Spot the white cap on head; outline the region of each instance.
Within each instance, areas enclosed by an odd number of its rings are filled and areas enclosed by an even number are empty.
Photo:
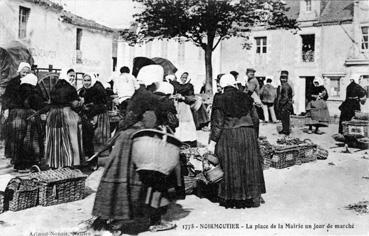
[[[350,80],[353,80],[355,83],[359,84],[360,80],[359,82],[360,78],[360,74],[353,74],[350,76]]]
[[[233,75],[231,74],[226,74],[224,75],[223,75],[220,79],[219,83],[220,87],[224,88],[228,86],[232,86],[235,87],[236,83],[237,83]]]
[[[160,92],[166,94],[166,95],[170,95],[174,93],[174,87],[171,83],[167,82],[160,82],[158,83],[158,87],[156,91],[156,92]]]
[[[21,83],[19,84],[29,84],[35,86],[37,85],[38,80],[36,76],[34,74],[30,73],[31,74],[28,74],[22,78],[21,79]]]
[[[31,69],[31,65],[29,63],[25,62],[21,62],[18,67],[17,73],[18,71],[18,73],[21,72],[22,69],[26,67],[29,67],[27,68]]]
[[[148,86],[154,83],[163,81],[164,73],[163,67],[159,65],[148,65],[141,68],[137,76],[137,78],[138,82],[145,85],[146,86]]]
[[[315,77],[313,81],[313,83],[317,83],[319,87],[320,86],[323,86],[324,84],[324,80],[320,77]]]

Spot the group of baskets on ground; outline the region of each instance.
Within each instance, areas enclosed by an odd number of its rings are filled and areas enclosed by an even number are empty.
[[[354,118],[350,121],[346,121],[342,122],[343,134],[346,139],[346,141],[350,141],[355,140],[357,145],[355,145],[361,149],[368,149],[369,147],[369,113],[361,112],[355,112],[355,114]]]
[[[277,145],[272,145],[268,142],[266,138],[260,138],[259,141],[261,153],[263,160],[263,168],[267,170],[270,166],[277,169],[281,169],[293,166],[294,165],[299,165],[317,160],[323,160],[328,158],[328,151],[320,146],[315,144],[309,139],[302,140],[295,138],[285,137],[277,141]]]
[[[48,206],[79,200],[84,197],[86,176],[79,169],[64,168],[44,171],[29,174],[29,175],[22,177],[16,177],[10,180],[4,192],[0,192],[0,213],[1,213],[7,210],[13,211],[17,211],[37,206],[37,205]]]

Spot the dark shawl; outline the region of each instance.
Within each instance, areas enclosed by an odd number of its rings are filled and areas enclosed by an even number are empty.
[[[4,111],[6,109],[20,108],[22,105],[22,99],[21,99],[19,91],[21,79],[20,74],[9,81],[7,85],[4,93],[2,96],[2,102]]]
[[[56,84],[52,90],[51,93],[51,100],[54,105],[70,105],[72,101],[79,100],[79,98],[76,89],[66,81],[64,79],[60,79]]]
[[[251,97],[248,94],[241,91],[234,87],[226,87],[223,93],[219,93],[215,94],[213,101],[212,109],[211,122],[211,132],[210,139],[214,141],[218,140],[225,123],[227,120],[230,126],[240,124],[241,118],[246,117],[250,112],[253,106]]]
[[[79,96],[84,98],[85,107],[84,111],[88,117],[92,117],[99,114],[106,112],[107,108],[107,96],[106,91],[102,84],[101,83],[97,81],[92,87],[88,88],[82,88],[79,93]]]
[[[173,129],[178,126],[178,120],[173,120],[170,116],[177,113],[174,105],[169,99],[164,99],[148,90],[144,87],[140,87],[134,94],[131,100],[128,105],[127,110],[127,114],[124,119],[120,122],[119,126],[120,130],[124,130],[128,128],[137,122],[143,119],[143,114],[147,111],[154,111],[158,121],[157,125],[163,125],[167,123]]]
[[[324,86],[320,86],[316,87],[314,86],[312,89],[311,95],[318,95],[322,93],[324,93],[323,100],[327,101],[328,99],[328,93],[325,87]],[[312,97],[309,99],[313,100],[317,99],[311,96]]]
[[[22,108],[29,109],[38,110],[42,109],[45,105],[45,102],[41,95],[39,93],[36,87],[37,86],[35,86],[28,84],[21,84],[19,90],[20,96],[22,104]]]

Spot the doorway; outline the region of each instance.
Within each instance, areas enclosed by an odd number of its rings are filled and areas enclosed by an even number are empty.
[[[312,91],[314,86],[313,82],[315,77],[313,76],[309,76],[305,77],[302,78],[305,78],[305,107],[306,107],[311,98]]]

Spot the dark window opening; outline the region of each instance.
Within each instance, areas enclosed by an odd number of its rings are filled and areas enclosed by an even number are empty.
[[[301,35],[302,39],[302,58],[303,62],[314,62],[315,41],[315,35]]]
[[[113,63],[113,71],[115,72],[116,71],[117,63],[117,57],[112,57]]]
[[[256,53],[258,54],[262,54],[263,52],[263,54],[267,53],[267,37],[255,37],[256,45]]]
[[[27,25],[30,13],[30,10],[31,9],[20,6],[19,9],[19,26],[18,35],[20,39],[22,39],[26,38],[27,32]]]
[[[312,2],[311,0],[305,0],[306,6],[306,11],[309,12],[312,10],[312,4],[311,6]]]
[[[81,44],[82,34],[82,30],[81,28],[77,28],[76,35],[76,50],[81,50]]]
[[[369,49],[368,45],[369,46],[368,38],[369,36],[368,30],[369,32],[369,27],[367,26],[365,27],[360,28],[362,29],[362,38],[361,49],[363,50],[367,50]]]

